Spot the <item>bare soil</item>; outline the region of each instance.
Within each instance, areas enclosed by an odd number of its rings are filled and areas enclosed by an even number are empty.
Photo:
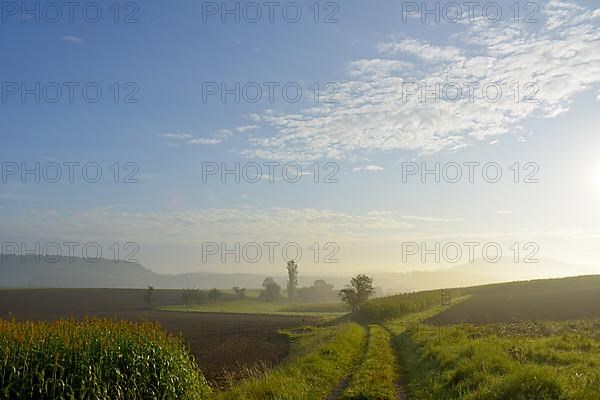
[[[86,317],[115,318],[133,321],[145,321],[158,322],[166,331],[183,337],[207,378],[218,386],[224,385],[224,370],[229,370],[235,374],[245,366],[260,364],[272,365],[284,359],[288,355],[289,343],[277,330],[315,324],[319,320],[311,317],[268,315],[208,313],[192,313],[151,310],[144,302],[144,290],[126,289],[24,289],[22,290],[0,290],[0,318],[21,320],[48,321],[67,318],[82,319]],[[153,306],[181,304],[181,292],[176,290],[155,290]]]

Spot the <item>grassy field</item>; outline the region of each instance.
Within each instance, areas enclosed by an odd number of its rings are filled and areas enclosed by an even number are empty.
[[[425,400],[463,399],[468,400],[565,400],[600,399],[600,321],[589,317],[600,312],[600,303],[596,301],[599,277],[581,277],[561,280],[546,280],[485,286],[460,290],[468,295],[455,300],[452,307],[431,307],[435,302],[435,296],[430,292],[372,300],[361,314],[372,322],[378,316],[398,350],[398,361],[390,353],[390,346],[385,344],[384,332],[379,325],[372,325],[369,349],[378,348],[378,356],[370,356],[368,351],[361,365],[357,366],[348,385],[337,398],[346,399],[384,399],[403,398],[402,391],[410,398]],[[399,371],[403,389],[397,392],[393,390],[394,370]],[[522,318],[527,320],[513,323],[488,323]],[[479,324],[455,324],[466,318]],[[386,318],[390,315],[400,315],[402,318]],[[575,321],[565,319],[570,317],[583,318]],[[420,310],[424,311],[409,313],[405,310]]]
[[[257,299],[259,296],[262,290],[260,289],[246,289],[245,292],[245,297],[249,299]],[[219,289],[222,295],[223,294],[238,297],[238,296],[233,289]]]
[[[308,343],[299,344],[301,351],[296,351],[294,356],[289,361],[278,368],[259,372],[256,378],[247,380],[228,391],[220,394],[217,398],[224,399],[255,400],[272,399],[309,400],[326,398],[336,387],[338,383],[344,378],[345,374],[359,359],[366,341],[366,334],[365,329],[355,323],[348,323],[328,328],[322,328],[312,329],[305,333],[290,336],[290,339],[302,342],[308,339]]]
[[[427,400],[457,399],[476,400],[525,400],[600,399],[600,322],[592,316],[600,315],[599,289],[600,279],[596,277],[573,278],[519,282],[463,289],[463,293],[469,293],[468,299],[440,312],[426,317],[424,323],[402,320],[390,320],[385,323],[394,333],[400,353],[400,364],[407,377],[409,397]]]
[[[496,324],[480,326],[464,325],[437,327],[426,325],[410,328],[402,337],[402,359],[404,364],[409,366],[410,393],[416,399],[508,399],[521,400],[600,399],[600,321],[583,321],[559,322],[504,324]]]
[[[189,312],[237,313],[254,314],[286,315],[307,316],[330,318],[336,318],[348,313],[348,309],[341,304],[320,304],[290,305],[286,303],[276,303],[253,300],[240,300],[236,301],[231,301],[185,306],[186,305],[163,306],[158,309],[166,311]]]
[[[368,329],[355,323],[345,323],[324,327],[308,327],[286,332],[291,342],[290,355],[285,363],[278,367],[270,369],[257,368],[256,372],[250,371],[243,384],[230,383],[233,389],[221,393],[219,399],[353,399],[374,400],[397,399],[401,389],[397,385],[399,381],[398,364],[389,327],[378,324],[369,325]],[[447,308],[439,305],[419,312],[407,314],[401,322],[417,323]],[[414,301],[420,301],[421,297],[413,296]],[[391,325],[396,328],[400,325]]]

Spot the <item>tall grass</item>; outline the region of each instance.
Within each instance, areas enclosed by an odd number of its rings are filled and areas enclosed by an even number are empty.
[[[167,335],[158,325],[147,323],[141,324],[112,320],[88,319],[81,322],[70,321],[42,322],[15,322],[0,320],[0,398],[5,399],[189,399],[207,399],[211,391],[204,378],[186,349],[181,339]]]
[[[500,324],[483,326],[462,325],[442,327],[423,326],[410,328],[402,337],[402,363],[409,371],[409,386],[411,397],[426,400],[449,399],[482,400],[595,400],[600,399],[600,337],[598,333],[599,321],[586,321],[585,322]]]

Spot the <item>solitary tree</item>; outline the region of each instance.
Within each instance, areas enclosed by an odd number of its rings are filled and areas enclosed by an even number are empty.
[[[182,300],[187,308],[188,308],[192,301],[192,294],[190,289],[183,289],[182,294]]]
[[[216,303],[219,298],[221,294],[221,293],[218,289],[214,288],[209,291],[208,296],[209,299]]]
[[[261,299],[268,302],[276,302],[280,300],[281,296],[281,286],[274,282],[270,283],[265,286],[265,290],[261,293]]]
[[[203,302],[206,297],[206,293],[199,289],[183,289],[182,294],[182,299],[187,308],[192,304],[199,304],[203,303]]]
[[[352,307],[352,312],[356,312],[359,308],[361,304],[365,302],[369,297],[373,293],[374,289],[372,285],[373,279],[368,276],[363,274],[359,274],[351,279],[350,284],[340,291],[341,300]]]
[[[245,288],[241,288],[236,286],[237,287],[233,287],[233,291],[238,295],[240,299],[244,299],[246,295],[246,290]]]
[[[298,264],[294,260],[290,260],[287,264],[288,280],[287,284],[287,288],[288,298],[291,303],[293,299],[296,289],[298,285]]]
[[[146,291],[144,295],[144,299],[145,303],[149,306],[151,306],[153,302],[154,291],[154,287],[152,286],[148,286]]]
[[[266,288],[269,285],[275,283],[274,279],[270,276],[265,278],[262,284],[262,286]]]

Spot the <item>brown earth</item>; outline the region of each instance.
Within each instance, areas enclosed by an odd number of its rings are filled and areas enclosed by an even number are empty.
[[[471,298],[454,306],[427,320],[426,323],[440,325],[467,323],[479,324],[500,323],[507,323],[523,321],[555,321],[585,319],[600,319],[600,276],[582,276],[569,278],[504,283],[464,289],[464,294],[472,294]]]
[[[167,331],[176,335],[181,334],[208,379],[219,385],[223,384],[225,369],[237,374],[245,366],[251,366],[257,364],[274,364],[286,357],[290,346],[285,338],[276,331],[283,329],[313,324],[319,319],[309,317],[242,314],[169,312],[148,309],[143,300],[145,290],[125,289],[24,289],[22,290],[0,290],[0,318],[22,320],[34,320],[47,321],[68,318],[81,319],[85,317],[116,318],[134,321],[148,321],[157,322]],[[153,305],[158,306],[181,303],[181,292],[176,290],[156,290]]]

